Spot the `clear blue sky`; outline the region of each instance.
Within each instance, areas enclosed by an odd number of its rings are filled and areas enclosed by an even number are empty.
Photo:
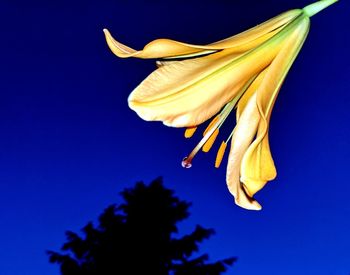
[[[350,68],[349,1],[343,0],[312,18],[310,34],[281,91],[273,112],[270,130],[271,145],[279,176],[256,196],[265,208],[260,212],[250,212],[235,206],[225,184],[225,164],[218,170],[213,167],[215,154],[201,155],[195,159],[193,169],[182,169],[180,162],[196,143],[196,139],[184,140],[182,130],[164,127],[161,123],[144,122],[128,109],[126,100],[130,91],[155,68],[154,62],[141,60],[121,60],[112,55],[105,43],[102,29],[107,26],[120,41],[138,49],[155,38],[165,37],[193,43],[207,43],[227,37],[268,19],[288,9],[305,6],[309,1],[290,0],[282,1],[275,0],[159,1],[91,1],[27,1],[3,0],[0,4],[1,43],[0,82],[0,275],[59,275],[58,266],[49,265],[45,250],[58,250],[64,241],[64,230],[77,231],[89,221],[95,219],[107,205],[120,201],[118,194],[123,188],[132,186],[138,180],[149,181],[163,175],[165,185],[175,190],[177,195],[193,203],[191,218],[181,225],[182,233],[186,233],[197,223],[214,228],[218,233],[201,247],[215,259],[238,255],[239,260],[229,273],[245,275],[254,274],[348,274],[350,270],[350,185],[349,181],[350,145]]]

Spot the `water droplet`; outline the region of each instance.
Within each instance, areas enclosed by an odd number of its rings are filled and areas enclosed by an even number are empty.
[[[185,157],[182,161],[182,167],[187,168],[191,168],[192,167],[192,163],[188,160],[188,157]]]

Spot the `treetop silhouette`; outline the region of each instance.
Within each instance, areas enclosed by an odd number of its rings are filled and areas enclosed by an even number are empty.
[[[191,204],[176,197],[173,191],[163,187],[162,178],[158,178],[152,182],[148,186],[141,182],[137,183],[133,188],[125,189],[121,194],[125,202],[119,205],[112,205],[106,208],[99,218],[97,227],[90,222],[82,230],[84,238],[71,231],[66,232],[67,241],[62,247],[63,253],[48,251],[50,262],[60,264],[61,275],[149,275],[164,275],[168,274],[181,275],[214,275],[221,274],[237,260],[233,257],[208,264],[208,255],[193,256],[193,252],[198,252],[200,243],[215,233],[212,229],[206,229],[199,225],[189,234],[178,238],[174,237],[178,232],[177,223],[189,217],[188,210]]]

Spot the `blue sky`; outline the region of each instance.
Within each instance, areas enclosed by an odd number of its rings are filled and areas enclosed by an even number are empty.
[[[310,34],[281,90],[273,112],[270,128],[271,147],[278,171],[278,177],[256,195],[264,207],[261,212],[250,212],[235,206],[225,184],[225,164],[219,170],[213,167],[215,152],[199,155],[194,161],[192,169],[182,169],[180,162],[196,143],[196,139],[185,140],[181,129],[168,128],[159,123],[144,122],[127,107],[127,94],[155,68],[154,61],[117,59],[107,47],[101,30],[106,27],[122,42],[138,49],[153,39],[164,37],[192,43],[204,44],[228,37],[264,21],[286,10],[305,6],[309,1],[246,0],[230,1],[91,1],[13,1],[5,0],[0,3],[1,42],[0,155],[0,243],[0,275],[59,275],[58,266],[48,264],[46,249],[58,250],[64,241],[64,230],[77,231],[89,221],[95,219],[107,205],[120,201],[118,192],[140,180],[147,183],[159,176],[163,176],[165,185],[175,190],[180,198],[193,202],[191,219],[181,224],[182,233],[188,232],[197,223],[214,228],[217,234],[201,246],[215,259],[238,255],[239,261],[231,270],[233,274],[348,274],[350,270],[350,233],[349,178],[350,148],[349,74],[350,70],[349,2],[343,0],[312,18]]]

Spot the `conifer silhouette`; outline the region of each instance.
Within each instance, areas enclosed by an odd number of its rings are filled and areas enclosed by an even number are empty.
[[[120,193],[126,202],[118,206],[114,205],[109,206],[100,216],[96,227],[90,222],[82,230],[84,237],[70,231],[66,232],[67,241],[62,248],[63,253],[48,251],[50,262],[60,264],[61,275],[165,275],[169,274],[180,275],[216,275],[221,274],[237,260],[233,257],[208,264],[208,254],[193,257],[193,253],[198,251],[198,246],[204,239],[208,239],[215,232],[211,229],[206,229],[198,224],[193,232],[179,238],[174,237],[178,232],[177,223],[189,217],[188,209],[191,203],[181,200],[174,195],[172,190],[167,189],[163,186],[162,179],[158,178],[147,186],[141,182],[137,183],[134,188],[126,189]]]

